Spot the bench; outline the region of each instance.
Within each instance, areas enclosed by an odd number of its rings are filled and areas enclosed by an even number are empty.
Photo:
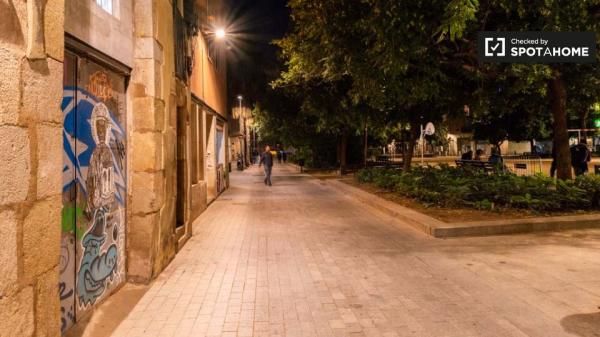
[[[497,165],[489,162],[488,161],[470,160],[464,160],[460,159],[455,161],[457,167],[461,168],[462,167],[478,168],[486,172],[492,172],[497,170]]]
[[[376,161],[367,161],[367,166],[370,167],[376,167],[397,168],[401,168],[403,164],[401,163],[403,162],[396,162],[391,160],[391,157],[387,156],[377,156],[375,160]]]

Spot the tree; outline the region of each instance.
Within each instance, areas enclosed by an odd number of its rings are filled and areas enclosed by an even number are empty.
[[[350,81],[348,96],[353,104],[364,103],[371,107],[375,114],[384,116],[384,123],[401,122],[410,133],[407,149],[404,154],[404,166],[406,170],[410,169],[414,146],[420,135],[419,131],[421,122],[439,121],[448,110],[462,106],[463,102],[457,102],[451,92],[461,84],[452,82],[450,65],[440,62],[441,57],[448,49],[449,42],[438,42],[435,37],[443,18],[446,1],[438,0],[368,0],[357,2],[338,0],[325,1],[313,0],[292,0],[288,3],[291,10],[293,31],[277,43],[282,49],[282,55],[288,67],[274,84],[279,87],[312,81],[330,83],[346,79]],[[370,115],[369,120],[381,120],[380,116]]]
[[[494,71],[495,76],[487,76],[484,81],[480,81],[479,87],[473,91],[471,107],[474,115],[473,128],[475,139],[486,140],[495,145],[499,152],[501,143],[507,140],[522,141],[549,137],[548,127],[551,123],[549,110],[545,102],[546,92],[545,87],[546,75],[543,67],[532,67],[521,65],[498,65],[481,66],[483,72]]]
[[[308,81],[300,84],[267,90],[267,95],[263,102],[256,105],[254,111],[254,116],[263,140],[274,142],[280,142],[298,147],[308,146],[315,155],[319,154],[330,157],[334,157],[343,173],[347,165],[347,148],[349,137],[364,132],[364,114],[369,108],[358,104],[354,104],[348,99],[347,92],[348,84],[341,81],[330,83]],[[334,154],[327,151],[332,140],[335,144]],[[312,162],[322,161],[315,157]]]
[[[534,100],[547,107],[552,116],[554,145],[557,151],[557,176],[562,179],[571,179],[570,155],[567,128],[569,110],[582,110],[578,102],[585,102],[584,106],[600,97],[600,67],[594,64],[511,65],[507,67],[492,65],[477,66],[475,44],[477,31],[490,30],[511,31],[592,31],[600,35],[600,0],[574,0],[570,1],[552,0],[517,1],[507,0],[453,0],[447,5],[445,18],[440,28],[440,40],[448,39],[456,42],[457,50],[452,59],[472,69],[472,77],[481,77],[485,80],[496,79],[500,74],[513,72],[520,68],[523,78],[536,86],[540,93],[539,99]]]

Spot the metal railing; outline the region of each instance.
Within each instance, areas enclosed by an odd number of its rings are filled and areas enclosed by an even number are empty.
[[[542,159],[539,155],[526,154],[521,155],[503,155],[502,160],[504,169],[517,175],[522,176],[531,176],[542,173],[543,169]],[[489,156],[481,156],[480,161],[485,162],[489,162]]]
[[[515,174],[522,176],[530,176],[542,173],[542,160],[541,156],[528,154],[529,155],[507,155],[503,156],[504,164],[506,168]]]

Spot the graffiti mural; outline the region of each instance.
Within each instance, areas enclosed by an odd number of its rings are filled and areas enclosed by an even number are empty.
[[[74,279],[66,279],[62,277],[59,283],[59,293],[61,304],[61,331],[66,331],[66,329],[75,323],[75,306],[73,301],[74,295]],[[74,273],[75,267],[75,239],[71,232],[65,232],[63,226],[63,235],[61,245],[61,254],[59,264],[61,276]],[[63,215],[63,224],[65,218]]]
[[[125,255],[126,165],[126,138],[123,113],[124,99],[124,79],[94,63],[71,56],[77,59],[72,62],[66,57],[65,71],[66,75],[62,104],[64,119],[63,142],[64,147],[63,188],[63,239],[61,249],[61,277],[59,288],[61,303],[61,326],[63,332],[69,328],[81,314],[110,294],[113,289],[125,281]],[[77,69],[70,71],[67,66],[74,64]]]
[[[114,242],[106,249],[102,251],[102,247],[107,240],[106,227],[112,227],[107,225],[109,216],[107,208],[103,207],[95,210],[93,225],[89,232],[84,235],[82,242],[84,251],[78,273],[78,289],[77,295],[80,305],[89,305],[94,304],[99,297],[104,293],[109,282],[113,281],[116,274],[117,267],[118,251],[117,246]],[[116,230],[118,223],[111,225],[115,228],[114,235],[118,237],[118,231]],[[116,242],[116,237],[112,237]]]

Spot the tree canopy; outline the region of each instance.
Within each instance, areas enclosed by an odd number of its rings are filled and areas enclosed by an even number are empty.
[[[460,113],[465,104],[470,106],[475,120],[476,136],[488,133],[488,140],[497,143],[505,138],[519,140],[549,136],[551,128],[559,158],[559,178],[571,177],[567,129],[569,115],[576,115],[585,120],[595,102],[600,101],[600,67],[596,64],[498,64],[477,62],[476,37],[478,31],[595,31],[600,37],[600,0],[535,0],[531,1],[493,0],[380,0],[346,1],[290,0],[288,4],[291,12],[291,32],[277,42],[286,68],[272,84],[276,90],[295,91],[299,101],[299,114],[313,121],[319,130],[333,133],[361,132],[365,121],[384,138],[390,127],[410,132],[409,143],[404,156],[405,169],[409,169],[414,145],[419,136],[419,124],[442,121],[444,115]]]
[[[447,7],[444,22],[440,29],[440,40],[447,39],[456,42],[456,54],[464,63],[473,67],[471,78],[487,83],[501,82],[499,88],[507,88],[514,93],[510,111],[519,114],[526,121],[532,121],[531,114],[543,113],[540,117],[549,116],[552,121],[554,144],[557,150],[558,178],[571,178],[570,155],[567,130],[569,113],[586,116],[594,102],[600,101],[600,68],[597,63],[591,64],[489,64],[477,65],[476,54],[476,35],[478,31],[593,31],[600,37],[600,0],[575,0],[571,1],[551,0],[516,1],[508,0],[452,0]],[[497,116],[492,110],[502,108],[497,101],[494,106],[489,105],[479,112]],[[484,97],[497,94],[493,88],[478,93]],[[600,49],[597,47],[597,59],[600,59]]]

